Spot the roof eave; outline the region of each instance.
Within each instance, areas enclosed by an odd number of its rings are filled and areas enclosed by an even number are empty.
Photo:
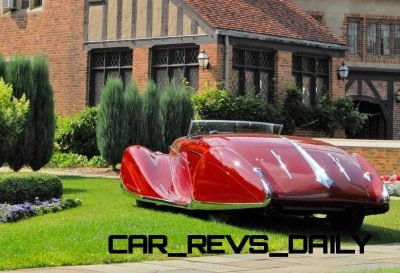
[[[314,41],[289,38],[268,35],[249,32],[232,30],[222,29],[216,28],[216,35],[227,35],[233,37],[253,39],[288,44],[293,44],[302,46],[315,47],[333,50],[347,51],[347,47],[345,45],[337,43],[331,43]]]

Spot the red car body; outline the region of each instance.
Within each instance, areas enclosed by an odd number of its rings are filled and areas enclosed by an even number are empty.
[[[350,155],[342,150],[324,142],[304,138],[255,133],[247,134],[221,133],[178,138],[172,145],[169,154],[155,153],[142,146],[132,146],[125,151],[121,167],[122,187],[135,198],[142,201],[196,210],[227,210],[252,208],[271,209],[308,214],[313,213],[357,213],[360,217],[365,215],[383,213],[389,210],[389,198],[385,187],[378,174],[363,157],[357,154]]]

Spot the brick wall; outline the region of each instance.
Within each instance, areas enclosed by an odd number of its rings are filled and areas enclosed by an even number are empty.
[[[86,106],[87,74],[87,53],[83,49],[84,1],[79,0],[57,1],[44,0],[42,8],[30,11],[16,11],[12,15],[8,14],[0,15],[0,52],[8,59],[12,56],[17,54],[29,56],[40,54],[47,56],[50,68],[50,79],[54,89],[56,109],[60,114],[70,114],[81,110]]]
[[[133,77],[136,81],[139,90],[142,92],[145,90],[147,84],[149,79],[150,79],[151,59],[151,50],[148,48],[136,48],[134,49],[133,50],[133,64],[132,71]]]
[[[275,86],[276,93],[275,98],[277,102],[281,102],[284,98],[286,94],[285,91],[287,85],[293,83],[292,66],[293,59],[292,52],[281,51],[278,51],[276,55],[276,88]]]
[[[199,91],[207,87],[215,87],[216,85],[224,80],[224,45],[215,43],[211,44],[206,44],[200,45],[200,50],[204,50],[210,58],[209,63],[209,68],[203,70],[201,67],[199,70]]]
[[[345,95],[345,81],[344,81],[338,77],[338,70],[344,61],[344,58],[332,58],[330,68],[331,68],[330,75],[330,86],[331,94],[332,98],[343,98]]]
[[[400,149],[382,148],[365,147],[359,148],[361,147],[343,147],[344,150],[350,153],[356,153],[360,154],[366,158],[369,162],[376,170],[378,174],[383,175],[387,174],[391,175],[395,174],[400,175]]]

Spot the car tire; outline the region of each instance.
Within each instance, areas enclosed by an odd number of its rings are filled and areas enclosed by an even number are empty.
[[[157,205],[153,203],[152,203],[139,200],[136,200],[136,207],[141,208],[153,208]]]
[[[361,227],[363,223],[365,216],[359,213],[351,212],[344,212],[342,213],[332,213],[328,215],[328,219],[330,222],[332,227],[336,230],[341,230],[351,232],[357,232]]]

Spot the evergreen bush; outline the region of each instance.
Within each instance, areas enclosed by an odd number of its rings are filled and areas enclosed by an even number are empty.
[[[34,90],[36,98],[35,101],[33,116],[32,115],[33,125],[32,129],[35,137],[32,141],[33,143],[33,148],[32,155],[30,158],[29,165],[34,171],[38,170],[47,164],[51,158],[54,147],[55,123],[54,100],[53,90],[50,83],[48,66],[45,58],[41,56],[34,58],[33,65],[33,74]]]
[[[127,127],[126,123],[127,115],[125,109],[123,86],[121,79],[110,77],[107,81],[101,95],[101,101],[98,112],[98,116],[96,129],[97,141],[98,147],[103,158],[112,166],[115,171],[116,165],[121,162],[123,153],[127,143]]]
[[[160,100],[161,92],[156,86],[154,82],[149,82],[146,88],[144,96],[144,128],[145,126],[144,135],[144,145],[152,150],[156,151],[160,151],[163,147],[162,124],[161,117],[160,104]]]
[[[71,153],[80,154],[92,159],[92,157],[100,154],[100,153],[97,147],[96,133],[97,113],[97,108],[89,107],[83,111],[72,116],[57,117],[57,126],[55,140],[56,148],[63,153]]]
[[[35,134],[34,126],[35,122],[34,117],[36,101],[35,88],[33,83],[31,62],[28,58],[20,56],[15,56],[8,65],[6,76],[6,82],[12,85],[13,89],[13,94],[17,99],[21,98],[25,95],[30,102],[30,106],[26,122],[24,129],[17,138],[13,146],[9,151],[7,158],[8,165],[15,171],[18,171],[25,165],[31,162],[32,158],[35,140]]]
[[[4,79],[6,75],[6,66],[4,58],[2,54],[0,54],[0,79]]]
[[[164,142],[163,151],[168,151],[169,144],[170,146],[174,140],[187,134],[187,131],[194,114],[194,109],[191,100],[191,93],[185,86],[179,85],[173,81],[168,84],[161,97],[161,112],[163,128],[163,138]]]
[[[207,89],[193,95],[192,100],[196,112],[199,118],[206,120],[213,120],[217,119],[224,120],[230,120],[233,113],[232,109],[234,105],[234,97],[224,90],[216,89]]]
[[[127,146],[138,145],[142,144],[144,139],[143,132],[145,129],[143,125],[144,124],[143,115],[144,117],[143,110],[143,100],[141,96],[138,91],[137,87],[136,82],[132,81],[127,87],[124,95],[125,105],[127,117],[126,121],[127,125],[127,129],[128,139]]]
[[[301,91],[293,85],[289,85],[286,90],[286,96],[283,102],[282,111],[282,117],[284,126],[283,130],[284,134],[288,134],[290,135],[295,132],[297,127],[301,127],[308,123],[310,119],[310,114],[311,110],[309,106],[305,105],[303,102],[303,97]]]
[[[4,174],[0,176],[0,203],[17,204],[21,204],[25,202],[34,202],[38,198],[41,200],[49,200],[53,198],[60,198],[63,193],[63,188],[61,180],[55,176],[36,173],[24,173],[18,174],[12,173],[14,174]]]

